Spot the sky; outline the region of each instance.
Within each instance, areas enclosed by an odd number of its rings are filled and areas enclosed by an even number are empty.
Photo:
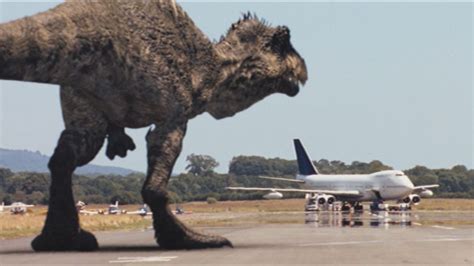
[[[286,25],[290,28],[293,45],[306,61],[309,73],[309,80],[294,99],[283,95],[273,95],[231,118],[216,120],[206,113],[189,122],[183,150],[173,172],[178,173],[185,170],[186,156],[192,153],[211,155],[220,163],[218,172],[227,172],[231,158],[240,155],[254,155],[295,159],[292,138],[300,138],[313,160],[326,159],[346,162],[379,160],[398,169],[406,169],[419,165],[435,168],[444,168],[462,164],[473,169],[473,33],[472,24],[474,5],[470,3],[444,3],[376,2],[362,3],[320,2],[235,2],[218,3],[190,1],[180,3],[202,31],[212,39],[218,39],[243,12],[251,11],[275,25]],[[0,81],[0,147],[11,149],[26,149],[51,155],[63,126],[60,108],[58,86],[23,82]],[[125,167],[144,172],[146,168],[146,144],[144,138],[148,128],[127,131],[134,139],[138,148],[123,159],[107,160],[104,148],[91,163]],[[7,2],[0,0],[0,23],[45,11],[58,3]]]

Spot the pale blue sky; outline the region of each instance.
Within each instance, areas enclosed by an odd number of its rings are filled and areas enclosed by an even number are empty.
[[[472,24],[473,4],[425,3],[260,3],[239,2],[235,3],[182,3],[184,8],[204,32],[212,39],[218,39],[243,12],[249,10],[256,13],[273,24],[289,26],[294,46],[306,60],[309,71],[309,81],[297,97],[293,98],[275,94],[232,118],[218,121],[205,114],[190,122],[183,152],[173,172],[184,171],[186,155],[192,153],[212,155],[221,163],[219,171],[226,172],[231,158],[237,155],[256,155],[294,159],[294,154],[291,139],[300,137],[313,159],[341,160],[346,162],[380,160],[401,170],[422,164],[431,167],[451,167],[457,163],[473,168],[473,79]],[[57,86],[0,81],[0,148],[38,150],[50,156],[62,129],[62,123]],[[127,131],[134,137],[137,149],[126,158],[109,161],[102,150],[93,163],[119,166],[145,171],[146,167],[144,135],[147,129]],[[48,9],[56,3],[22,3],[0,2],[0,23]]]

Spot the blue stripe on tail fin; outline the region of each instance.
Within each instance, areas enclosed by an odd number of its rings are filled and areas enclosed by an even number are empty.
[[[312,162],[310,158],[306,152],[300,140],[298,139],[294,139],[294,143],[297,159],[299,171],[300,176],[301,175],[315,175],[319,174],[316,168]]]

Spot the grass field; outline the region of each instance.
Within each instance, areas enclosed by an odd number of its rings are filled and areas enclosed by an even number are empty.
[[[304,199],[286,199],[284,200],[235,201],[218,202],[214,204],[209,204],[205,202],[194,202],[181,204],[179,205],[187,211],[193,213],[177,216],[186,223],[193,226],[215,226],[236,225],[258,219],[263,223],[291,223],[299,220],[291,215],[282,217],[274,214],[280,212],[297,212],[303,210],[304,203]],[[7,212],[0,214],[0,239],[7,239],[38,234],[42,228],[47,210],[46,206],[36,206],[30,209],[26,215],[11,215]],[[81,225],[84,229],[94,231],[122,230],[147,228],[151,226],[151,220],[149,216],[145,218],[135,215],[81,215]],[[420,211],[445,211],[468,212],[473,213],[474,207],[474,200],[466,199],[425,199],[413,210]],[[107,209],[107,205],[91,205],[86,207],[88,210]],[[137,205],[128,205],[120,207],[129,211],[136,210],[141,206]],[[172,204],[171,209],[177,207]]]

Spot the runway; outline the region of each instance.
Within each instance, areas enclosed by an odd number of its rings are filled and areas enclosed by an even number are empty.
[[[1,241],[0,254],[1,265],[20,264],[40,264],[44,265],[61,264],[153,264],[157,265],[178,264],[186,265],[209,264],[219,265],[226,264],[240,265],[245,264],[261,265],[266,264],[292,265],[305,264],[441,264],[452,265],[459,264],[472,265],[474,261],[474,229],[472,225],[425,224],[421,221],[407,223],[407,217],[397,220],[387,215],[365,215],[343,223],[344,217],[319,214],[318,217],[308,216],[301,223],[287,224],[261,224],[213,228],[199,228],[204,231],[223,235],[233,242],[235,248],[229,248],[187,251],[172,251],[160,250],[154,242],[152,230],[125,232],[113,232],[95,233],[101,246],[99,251],[89,252],[35,253],[30,249],[31,238]],[[472,214],[464,213],[464,219],[472,219]]]

